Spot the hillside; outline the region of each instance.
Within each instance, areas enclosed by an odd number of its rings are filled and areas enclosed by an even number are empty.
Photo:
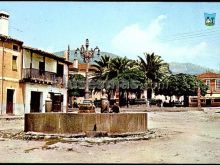
[[[211,71],[216,72],[215,70],[209,68],[203,67],[202,66],[190,63],[185,63],[171,62],[170,64],[169,62],[170,70],[175,74],[179,73],[194,74],[199,74],[207,71]],[[94,60],[99,60],[101,55],[108,55],[112,57],[118,57],[116,56],[122,57],[122,56],[114,54],[107,52],[100,52],[100,56],[95,56],[95,57],[91,63],[93,63]],[[74,57],[74,50],[71,50],[70,53],[70,61],[74,61],[72,60],[76,57]],[[53,53],[59,56],[63,56],[64,55],[64,51],[61,51]],[[79,60],[79,63],[83,63],[83,62],[82,58],[78,55],[77,59]]]
[[[217,72],[214,70],[209,68],[203,67],[199,65],[197,65],[190,63],[185,63],[171,62],[170,64],[169,62],[170,70],[173,71],[171,72],[175,74],[180,73],[194,74],[198,74],[203,73],[207,71]]]

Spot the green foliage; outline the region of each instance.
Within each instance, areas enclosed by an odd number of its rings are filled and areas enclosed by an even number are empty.
[[[104,84],[105,88],[108,89],[113,87],[113,89],[119,88],[121,85],[125,85],[127,90],[129,87],[130,89],[129,84],[133,81],[138,81],[139,83],[143,83],[144,79],[144,75],[140,68],[139,64],[134,60],[130,60],[125,57],[123,58],[119,57],[109,58],[111,57],[105,55],[100,58],[100,61],[95,61],[96,64],[92,65],[92,66],[96,68],[96,71],[94,75],[93,80],[99,80],[102,82],[99,84]],[[126,82],[128,84],[122,84]]]
[[[95,69],[96,71],[93,78],[92,79],[96,81],[99,81],[99,87],[101,86],[103,87],[96,90],[100,90],[103,88],[105,88],[109,94],[111,90],[116,91],[114,90],[119,89],[120,95],[121,96],[120,100],[124,100],[124,94],[122,94],[126,91],[138,92],[142,92],[141,85],[142,87],[145,81],[143,71],[141,70],[138,62],[134,60],[131,60],[126,57],[116,57],[110,58],[109,56],[105,55],[101,57],[99,61],[96,60],[94,65],[92,65]]]
[[[166,64],[161,58],[161,56],[157,55],[156,56],[153,52],[152,54],[145,53],[145,61],[142,57],[138,56],[140,60],[141,68],[145,73],[146,78],[151,80],[153,82],[159,82],[164,75],[169,74],[172,72],[169,70],[169,66],[167,62]]]
[[[84,96],[84,92],[85,94],[84,90],[85,78],[83,75],[79,74],[73,74],[75,75],[71,75],[69,78],[68,85],[68,96],[71,96],[80,97]]]
[[[147,97],[150,98],[152,97],[152,89],[155,85],[156,82],[158,82],[167,75],[169,75],[171,72],[169,68],[169,67],[168,63],[165,63],[161,58],[161,56],[157,55],[156,56],[153,52],[152,54],[144,53],[145,55],[145,59],[141,58],[143,57],[138,56],[140,60],[140,68],[144,73],[145,78],[146,80],[146,84],[149,89],[148,90],[149,92]]]
[[[95,64],[92,64],[91,67],[95,68],[94,72],[93,79],[98,80],[107,80],[108,78],[109,65],[110,61],[110,56],[106,55],[102,55],[104,56],[101,56],[99,60],[95,60],[95,62],[94,60]]]
[[[189,96],[196,96],[197,94],[198,87],[199,87],[201,91],[201,95],[205,95],[208,88],[208,86],[202,83],[203,82],[196,77],[197,76],[186,74],[181,73],[179,74],[173,74],[169,76],[164,78],[161,82],[160,87],[159,85],[156,89],[155,87],[155,93],[156,95],[159,94],[167,96],[173,96],[171,95],[180,96],[184,96],[185,98]]]

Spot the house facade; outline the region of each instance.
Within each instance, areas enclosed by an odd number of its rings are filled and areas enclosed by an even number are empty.
[[[57,112],[66,112],[67,106],[67,99],[68,69],[68,65],[73,63],[68,62],[64,57],[59,57],[47,52],[34,48],[23,46],[23,60],[22,75],[20,83],[23,83],[24,91],[25,113],[34,112],[46,112],[46,100],[51,99],[52,103],[52,111]]]
[[[64,57],[60,57],[48,52],[38,49],[26,46],[24,46],[23,42],[8,36],[8,22],[9,15],[5,12],[0,12],[0,81],[0,107],[2,116],[3,114],[23,115],[24,113],[37,112],[46,112],[46,102],[49,101],[52,103],[52,111],[59,112],[66,112],[68,107],[67,106],[67,94],[68,72],[68,68],[72,63],[68,61],[68,58],[65,54]]]
[[[22,84],[18,83],[21,77],[22,61],[22,46],[23,42],[13,39],[9,37],[0,35],[0,88],[0,104],[1,114],[10,114],[14,113],[13,109],[17,109],[16,114],[20,114],[25,111],[23,106],[24,104],[23,96],[24,96]]]
[[[201,99],[201,106],[220,106],[220,73],[208,72],[203,73],[198,75],[197,76],[202,82],[208,86],[208,88],[207,92],[205,96],[201,96],[200,101]],[[193,96],[195,97],[190,97],[189,104],[190,102],[190,106],[197,106],[198,104],[198,100],[197,96]]]

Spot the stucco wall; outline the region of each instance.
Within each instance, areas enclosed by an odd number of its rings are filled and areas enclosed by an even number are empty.
[[[41,108],[41,112],[45,112],[45,100],[47,99],[47,95],[50,93],[48,92],[59,93],[63,94],[63,103],[62,108],[66,113],[67,97],[67,89],[63,88],[61,88],[55,87],[51,85],[37,84],[26,83],[25,86],[25,113],[30,113],[30,107],[31,95],[31,91],[40,92],[42,92],[42,100],[40,110]]]
[[[30,51],[25,49],[23,49],[23,68],[30,68],[31,58]]]
[[[6,80],[4,80],[3,83],[3,94],[2,91],[2,87],[0,89],[0,107],[2,102],[1,112],[2,114],[6,114],[6,110],[7,96],[7,89],[11,89],[14,90],[13,101],[13,114],[16,115],[23,115],[24,113],[24,101],[23,99],[24,95],[23,90],[22,88],[23,84],[19,84],[18,81]],[[0,79],[0,85],[2,86],[2,82]],[[2,97],[3,95],[3,99]]]
[[[54,72],[54,73],[58,72],[56,71],[57,67],[57,60],[55,60],[51,58],[45,57],[45,71]],[[39,69],[39,62],[43,62],[43,56],[41,56],[35,53],[33,53],[32,56],[32,68],[37,69]],[[24,49],[23,66],[25,68],[30,68],[31,58],[31,54],[29,50]]]
[[[45,58],[45,71],[54,72],[54,73],[58,72],[56,71],[57,67],[57,61],[53,59],[46,57]]]
[[[3,59],[2,50],[3,50],[1,47],[0,50],[1,53],[0,54],[1,55],[0,60],[0,77],[2,77],[1,74],[2,76],[2,63],[3,65],[3,77],[7,77],[13,78],[20,79],[21,63],[21,53],[7,48],[4,49],[4,60]],[[16,56],[17,58],[17,69],[16,71],[12,70],[12,56]]]
[[[37,69],[39,69],[39,62],[43,62],[43,56],[41,56],[35,53],[33,53],[32,56],[32,68]]]

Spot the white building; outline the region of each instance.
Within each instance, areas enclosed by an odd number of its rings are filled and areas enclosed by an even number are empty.
[[[24,95],[25,109],[25,113],[34,112],[46,112],[45,106],[48,96],[52,101],[52,111],[57,112],[66,112],[67,108],[67,95],[68,73],[68,64],[73,64],[63,57],[56,56],[53,54],[37,49],[25,46],[23,46],[23,60],[22,81],[24,84]]]

